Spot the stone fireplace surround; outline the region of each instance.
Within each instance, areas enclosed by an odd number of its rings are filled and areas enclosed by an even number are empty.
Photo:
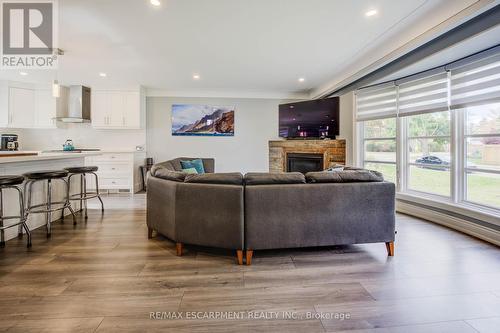
[[[276,140],[272,141],[269,141],[269,172],[287,172],[287,154],[323,154],[323,170],[335,164],[345,164],[346,158],[346,144],[345,140]]]

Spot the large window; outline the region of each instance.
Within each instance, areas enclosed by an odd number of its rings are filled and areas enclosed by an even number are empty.
[[[465,133],[464,137],[465,161],[464,166],[465,200],[470,202],[493,207],[500,208],[500,104],[489,104],[464,109],[465,123]]]
[[[385,179],[392,182],[396,182],[396,118],[389,118],[385,119],[381,119],[368,121],[364,121],[363,132],[363,154],[364,166],[369,169],[378,171],[383,174]]]
[[[398,80],[361,89],[356,92],[356,119],[358,123],[358,140],[359,146],[358,163],[366,168],[381,171],[387,180],[395,182],[401,199],[416,200],[415,196],[426,199],[429,204],[439,202],[500,216],[500,46],[445,66]]]
[[[408,133],[406,150],[407,162],[407,189],[412,190],[450,197],[450,188],[451,174],[450,176],[451,164],[450,116],[448,111],[444,112],[428,113],[406,117],[407,135]]]

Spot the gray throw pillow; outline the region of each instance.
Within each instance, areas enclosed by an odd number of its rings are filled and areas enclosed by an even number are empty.
[[[243,185],[243,175],[240,173],[207,173],[203,174],[190,174],[186,175],[184,182],[189,183],[217,184],[236,185]]]
[[[163,168],[159,167],[161,168],[156,168],[152,174],[153,176],[164,179],[179,182],[184,182],[185,178],[187,174],[183,172],[176,171],[172,171],[166,168]]]
[[[325,170],[326,171],[331,172],[335,172],[342,171],[346,168],[344,166],[338,165],[334,165],[336,166],[332,166]]]
[[[305,177],[302,173],[296,172],[292,172],[288,173],[247,173],[245,176],[245,185],[254,185],[277,184],[300,184],[306,182]]]

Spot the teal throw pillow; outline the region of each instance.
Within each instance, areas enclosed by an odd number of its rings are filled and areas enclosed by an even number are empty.
[[[203,161],[200,159],[194,159],[196,160],[186,161],[180,161],[183,170],[186,169],[195,168],[198,174],[204,174],[205,172],[203,164]]]

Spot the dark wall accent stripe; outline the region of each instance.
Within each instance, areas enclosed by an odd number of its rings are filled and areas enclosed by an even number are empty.
[[[339,96],[362,87],[370,85],[374,81],[382,79],[387,76],[411,65],[431,55],[456,44],[462,41],[500,24],[500,4],[496,6],[443,34],[385,65],[362,77],[328,94],[324,98],[335,96]]]

